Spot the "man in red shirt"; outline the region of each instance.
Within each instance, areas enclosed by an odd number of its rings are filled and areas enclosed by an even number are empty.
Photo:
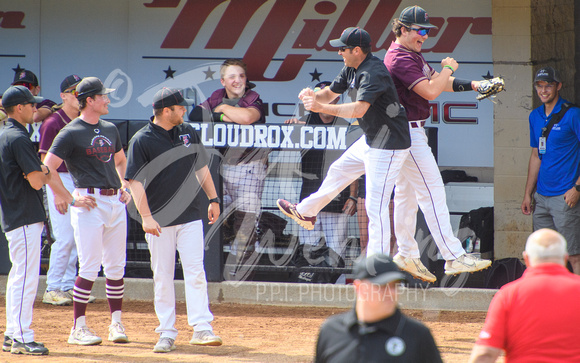
[[[485,324],[476,342],[469,362],[495,362],[503,349],[506,353],[506,362],[580,362],[580,346],[577,341],[580,334],[580,311],[577,306],[580,299],[580,277],[569,272],[565,267],[567,262],[566,241],[562,235],[550,229],[540,229],[529,236],[523,256],[528,268],[521,278],[503,286],[494,297],[490,305]]]

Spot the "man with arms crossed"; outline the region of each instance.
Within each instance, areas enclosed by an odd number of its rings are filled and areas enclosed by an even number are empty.
[[[371,40],[369,35],[364,29],[351,27],[344,30],[340,38],[330,41],[331,45],[339,49],[338,54],[343,57],[345,66],[330,86],[315,93],[312,89],[301,90],[299,96],[307,110],[347,118],[357,117],[364,134],[338,160],[331,165],[325,178],[317,192],[295,205],[280,198],[277,203],[281,211],[306,229],[313,229],[317,213],[346,187],[366,172],[366,207],[369,218],[369,243],[367,249],[367,254],[380,253],[388,254],[390,250],[390,230],[389,203],[395,180],[408,154],[410,140],[407,117],[399,101],[394,84],[384,64],[371,53]],[[354,102],[338,104],[328,104],[347,90]]]
[[[200,212],[195,200],[201,186],[210,201],[208,212],[209,223],[213,224],[220,216],[219,201],[208,167],[209,157],[197,134],[191,126],[182,122],[187,106],[193,104],[193,100],[185,99],[180,90],[164,88],[155,94],[153,106],[154,116],[149,124],[137,132],[132,138],[129,145],[126,178],[129,182],[136,206],[141,216],[143,227],[150,252],[155,291],[155,309],[160,325],[156,330],[161,336],[153,351],[163,353],[176,349],[174,342],[177,337],[174,282],[176,251],[178,251],[184,275],[188,321],[195,331],[189,344],[219,346],[223,341],[214,334],[210,322],[214,319],[208,305],[207,283],[204,268],[204,234]]]
[[[56,208],[62,213],[66,213],[68,206],[75,206],[79,197],[93,197],[97,205],[91,210],[76,208],[71,209],[71,222],[73,226],[79,261],[79,273],[73,289],[73,307],[74,321],[68,341],[69,344],[88,345],[100,344],[102,340],[95,332],[88,328],[85,314],[91,291],[102,264],[106,280],[106,293],[111,315],[111,324],[109,328],[109,340],[118,343],[129,342],[121,321],[121,315],[124,286],[123,278],[126,259],[126,215],[125,204],[131,200],[130,194],[123,189],[126,160],[119,133],[115,125],[99,118],[107,114],[110,101],[107,94],[115,90],[105,88],[97,77],[86,77],[77,85],[76,90],[81,112],[80,116],[72,121],[59,132],[45,158],[45,163],[54,173],[50,186],[56,194],[66,196],[55,199]],[[75,189],[72,195],[65,189],[56,171],[64,160],[75,184]]]
[[[40,239],[46,217],[41,189],[51,178],[50,170],[42,164],[30,139],[26,127],[33,122],[33,116],[36,111],[36,104],[42,101],[42,97],[34,97],[26,87],[14,85],[4,92],[2,102],[8,117],[5,126],[0,134],[0,205],[2,213],[2,229],[7,239],[12,266],[8,277],[6,289],[6,329],[4,333],[3,350],[17,354],[48,355],[48,349],[42,344],[34,341],[34,332],[31,328],[33,306],[37,291],[39,277],[40,255]]]
[[[535,77],[534,84],[538,96],[543,104],[531,112],[529,117],[531,154],[528,169],[528,174],[523,201],[521,207],[522,212],[527,215],[533,213],[533,229],[548,228],[558,231],[567,239],[568,247],[569,261],[575,274],[580,274],[580,205],[578,201],[580,197],[580,108],[572,107],[563,114],[557,123],[552,124],[555,115],[564,110],[567,101],[559,96],[559,92],[562,87],[562,83],[555,69],[551,67],[544,67],[538,71]],[[547,132],[542,133],[545,127]]]
[[[541,362],[545,363],[580,362],[580,346],[577,339],[580,334],[580,312],[577,305],[580,300],[580,277],[569,272],[565,267],[567,262],[566,241],[562,235],[552,229],[540,229],[529,236],[523,254],[524,261],[528,267],[521,278],[503,286],[494,296],[489,307],[485,323],[473,349],[469,362],[476,363],[495,362],[503,349],[506,354],[506,362]]]
[[[395,83],[400,100],[407,112],[411,137],[411,150],[396,181],[394,221],[398,252],[393,258],[399,267],[416,277],[433,283],[437,278],[421,263],[418,244],[414,237],[415,233],[417,208],[417,202],[425,216],[425,220],[445,261],[445,274],[450,275],[481,270],[490,266],[492,261],[480,259],[472,255],[467,255],[460,242],[453,234],[443,181],[439,169],[429,146],[423,126],[430,113],[429,100],[433,100],[444,91],[450,92],[476,90],[479,82],[461,80],[451,76],[458,67],[458,63],[452,58],[446,58],[441,62],[442,70],[438,73],[426,62],[421,53],[422,44],[428,37],[429,30],[436,27],[429,23],[429,18],[425,10],[418,6],[411,6],[404,9],[392,25],[397,40],[391,44],[384,61]]]

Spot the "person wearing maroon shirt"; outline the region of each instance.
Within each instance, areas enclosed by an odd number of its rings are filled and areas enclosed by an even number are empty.
[[[396,36],[396,41],[392,43],[385,57],[384,61],[394,81],[401,104],[405,107],[408,116],[411,139],[411,147],[409,156],[405,161],[396,182],[394,224],[399,251],[393,258],[400,268],[419,278],[432,283],[437,279],[421,262],[418,244],[414,237],[415,233],[417,206],[419,204],[433,238],[446,262],[445,267],[445,274],[450,275],[481,270],[490,266],[491,262],[466,253],[460,241],[453,235],[443,182],[438,166],[427,142],[427,137],[423,127],[430,114],[429,100],[433,100],[444,91],[454,92],[461,91],[476,90],[480,82],[475,81],[467,81],[452,77],[458,66],[457,60],[447,57],[441,61],[442,71],[436,72],[421,55],[422,44],[428,37],[429,30],[436,27],[430,23],[428,14],[420,7],[415,5],[405,8],[393,23],[393,31]]]

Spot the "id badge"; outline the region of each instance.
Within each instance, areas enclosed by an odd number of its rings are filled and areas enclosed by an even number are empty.
[[[546,137],[540,137],[539,140],[539,146],[538,148],[539,154],[545,154],[546,152]]]

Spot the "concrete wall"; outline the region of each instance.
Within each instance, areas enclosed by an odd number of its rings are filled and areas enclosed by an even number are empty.
[[[529,144],[528,116],[531,110],[540,105],[533,89],[533,76],[539,68],[549,65],[559,69],[565,83],[562,95],[569,100],[574,100],[575,55],[574,26],[574,0],[492,0],[492,25],[494,74],[506,77],[506,93],[501,95],[501,102],[496,105],[494,112],[494,152],[495,258],[520,257],[527,237],[532,230],[532,218],[521,214],[520,207],[527,176],[527,167],[531,150]]]

